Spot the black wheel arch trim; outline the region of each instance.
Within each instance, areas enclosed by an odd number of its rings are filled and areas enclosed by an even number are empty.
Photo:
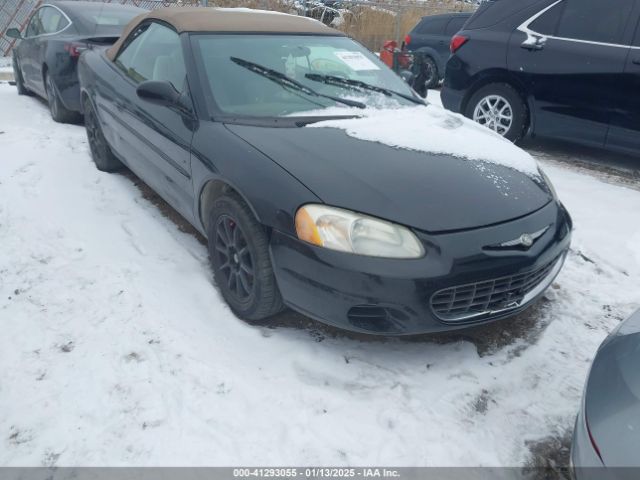
[[[269,229],[273,227],[264,223],[263,219],[250,200],[241,190],[236,183],[216,172],[210,172],[210,174],[204,177],[203,181],[193,190],[198,194],[194,196],[195,203],[194,208],[199,229],[207,237],[207,233],[206,216],[208,212],[203,210],[204,204],[204,200],[203,196],[209,184],[218,182],[227,187],[237,194],[248,207],[258,222]]]
[[[44,93],[47,94],[47,90],[46,79],[48,76],[52,81],[57,89],[56,73],[48,66],[47,62],[44,62],[42,68],[42,79],[43,83]],[[65,109],[72,110],[65,102],[63,95],[60,95],[59,90],[55,95],[58,101]]]
[[[444,74],[446,62],[447,61],[442,59],[440,54],[432,47],[420,47],[413,52],[415,53],[419,53],[431,58],[436,65],[439,77],[442,78]]]

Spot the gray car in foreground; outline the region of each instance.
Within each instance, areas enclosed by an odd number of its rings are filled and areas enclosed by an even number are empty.
[[[599,349],[590,371],[585,388],[581,410],[576,421],[571,456],[576,480],[607,479],[640,479],[640,309],[615,330],[603,343]]]

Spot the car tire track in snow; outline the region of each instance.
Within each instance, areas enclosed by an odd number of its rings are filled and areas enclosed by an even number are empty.
[[[540,303],[513,319],[452,334],[405,339],[376,338],[343,333],[287,311],[268,326],[252,327],[234,317],[214,287],[203,239],[130,173],[108,175],[97,171],[90,160],[83,126],[53,124],[42,101],[17,95],[14,87],[0,86],[0,205],[0,465],[42,465],[344,465],[527,466],[538,454],[535,445],[571,431],[590,360],[607,333],[640,304],[640,250],[640,226],[631,221],[640,209],[640,192],[607,183],[546,159],[543,164],[575,221],[574,247],[561,274]],[[28,166],[23,177],[38,179],[33,189],[12,174]]]

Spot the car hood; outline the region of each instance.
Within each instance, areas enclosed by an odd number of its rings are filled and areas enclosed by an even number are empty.
[[[296,178],[327,204],[375,216],[429,232],[438,232],[475,228],[503,222],[530,214],[546,205],[553,198],[540,176],[497,163],[473,160],[444,153],[429,153],[354,137],[342,128],[329,125],[323,128],[273,128],[262,126],[227,124],[227,128],[272,159]],[[491,149],[492,141],[504,148],[502,139],[487,138],[478,148]],[[463,128],[460,132],[458,142],[468,142]]]
[[[623,324],[619,330],[606,340],[596,356],[588,380],[585,396],[586,417],[591,432],[601,454],[604,464],[609,467],[639,467],[638,446],[640,442],[640,366],[640,311]]]

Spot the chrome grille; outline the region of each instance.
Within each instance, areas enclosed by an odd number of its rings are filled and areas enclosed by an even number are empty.
[[[530,299],[526,298],[540,286],[543,290],[547,285],[542,285],[546,280],[549,284],[558,272],[562,258],[557,258],[536,270],[474,283],[456,286],[438,291],[431,298],[431,308],[437,317],[446,322],[460,322],[471,321],[487,315],[502,313],[520,307]],[[535,296],[542,292],[536,292]]]

